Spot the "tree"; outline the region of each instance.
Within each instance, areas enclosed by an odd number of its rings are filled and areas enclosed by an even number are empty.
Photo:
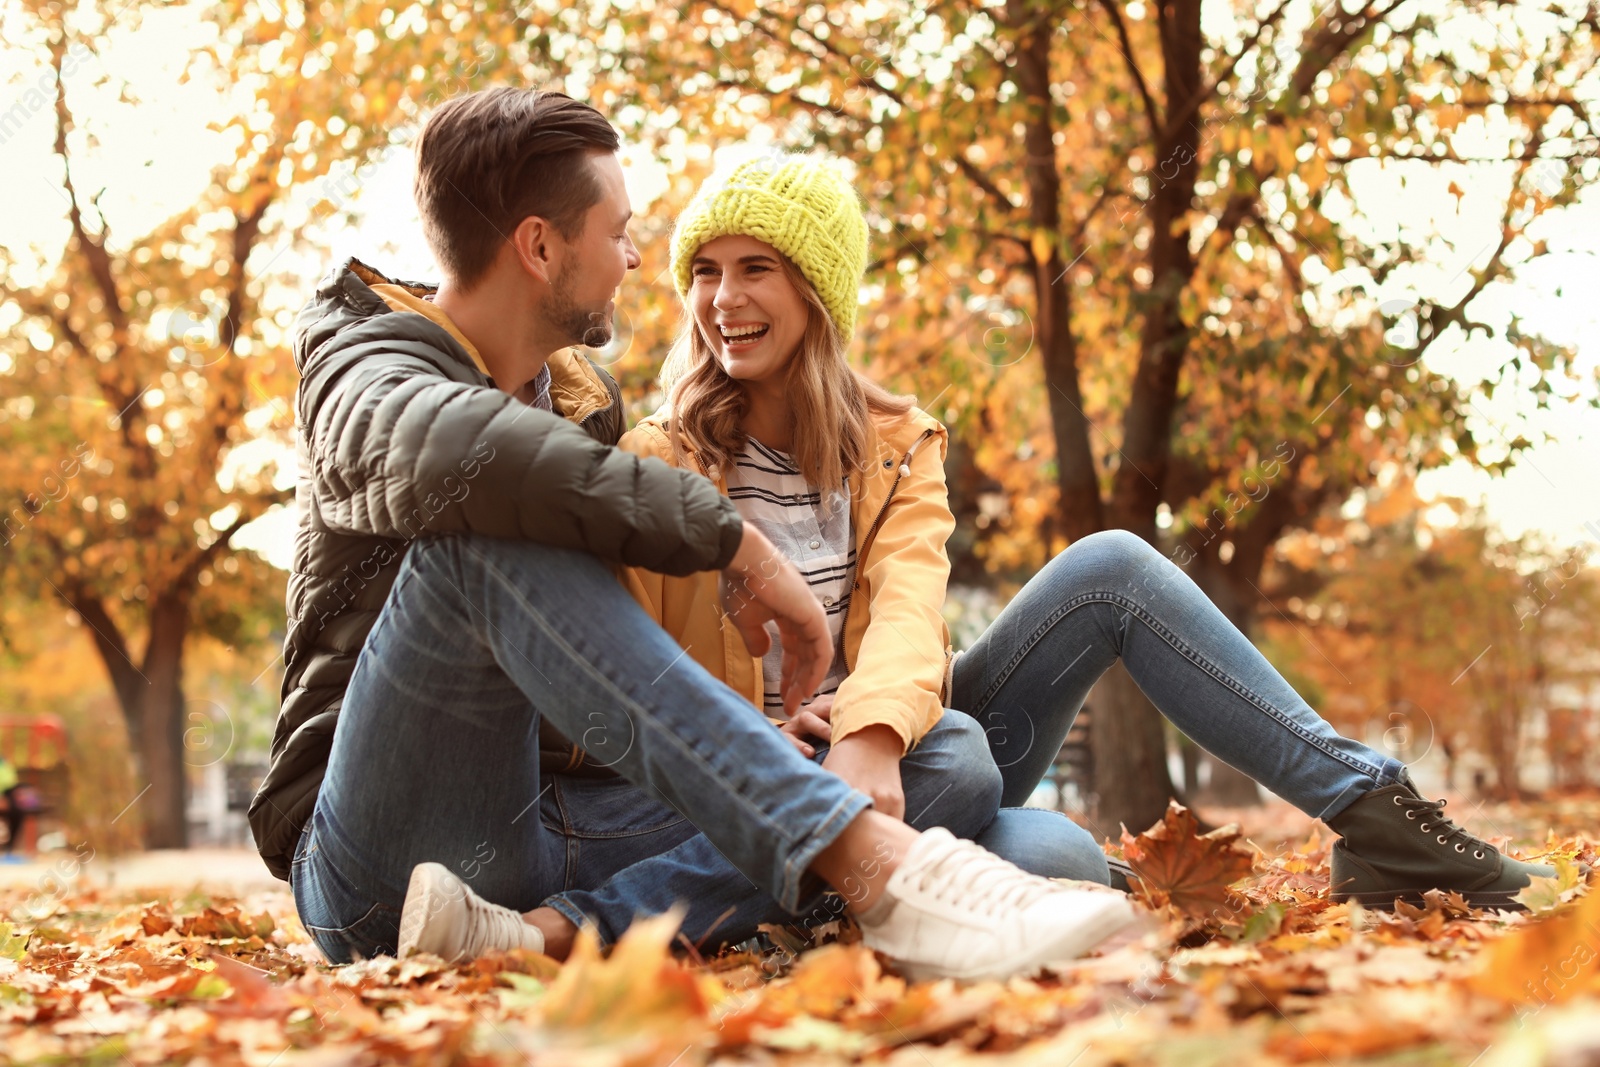
[[[58,263],[2,263],[5,296],[16,308],[5,334],[8,450],[0,470],[7,505],[5,565],[10,586],[56,597],[80,617],[116,693],[146,786],[139,803],[151,846],[180,846],[185,839],[183,650],[196,628],[226,636],[257,603],[282,596],[282,580],[252,553],[235,553],[228,542],[241,527],[290,497],[273,483],[275,466],[222,468],[251,434],[286,431],[291,415],[280,399],[290,366],[283,353],[250,341],[245,332],[254,315],[245,266],[260,238],[273,176],[269,160],[231,192],[220,181],[203,201],[139,240],[118,239],[98,207],[102,190],[81,190],[75,176],[95,147],[94,124],[78,122],[67,88],[68,58],[103,42],[110,19],[87,6],[58,14],[41,8],[28,33],[50,57],[55,173],[71,231]],[[16,281],[31,272],[40,278],[31,285]]]
[[[217,131],[226,147],[197,201],[147,234],[116,234],[100,205],[102,190],[82,187],[78,179],[97,154],[96,130],[117,117],[103,112],[80,117],[69,83],[94,55],[140,25],[142,5],[57,4],[7,14],[7,40],[27,40],[47,58],[49,74],[31,92],[45,94],[54,128],[51,178],[60,188],[69,237],[58,257],[36,250],[33,261],[0,260],[0,290],[10,307],[0,317],[7,449],[0,462],[7,588],[60,599],[79,616],[116,693],[145,784],[138,801],[151,847],[181,846],[185,839],[184,651],[196,631],[230,642],[255,630],[253,614],[283,611],[283,575],[229,541],[244,525],[291,500],[293,468],[286,460],[295,369],[286,345],[293,308],[260,306],[269,268],[303,228],[344,209],[353,190],[338,183],[334,165],[383,151],[406,118],[388,81],[361,76],[426,63],[444,92],[453,73],[470,79],[490,74],[482,47],[504,57],[478,30],[391,37],[325,31],[307,11],[245,5],[190,9],[213,20],[215,35],[194,57],[187,76],[210,80],[240,105]],[[111,84],[112,93],[133,100],[139,86]],[[364,12],[373,27],[385,22],[375,4]],[[314,189],[310,209],[290,194]]]

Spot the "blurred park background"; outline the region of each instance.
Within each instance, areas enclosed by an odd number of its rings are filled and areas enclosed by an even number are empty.
[[[1424,787],[1479,801],[1600,796],[1600,545],[1597,130],[1599,15],[1585,4],[1430,0],[1018,0],[674,3],[50,2],[0,0],[0,582],[0,745],[47,809],[27,833],[63,850],[249,844],[242,813],[267,762],[281,676],[285,573],[297,521],[291,326],[318,276],[349,254],[403,279],[435,277],[410,196],[412,140],[436,101],[491,84],[560,88],[604,110],[621,130],[643,266],[619,295],[616,340],[592,356],[619,378],[635,419],[660,402],[653,380],[679,313],[665,270],[673,215],[715,163],[741,153],[821,150],[853,172],[874,232],[856,354],[862,366],[951,425],[953,631],[969,641],[1024,579],[1072,539],[1112,526],[1136,531],[1185,568],[1336,726],[1413,764]],[[1108,832],[1150,825],[1174,790],[1204,808],[1253,804],[1260,792],[1163,725],[1125,675],[1099,686],[1039,803],[1058,803]]]

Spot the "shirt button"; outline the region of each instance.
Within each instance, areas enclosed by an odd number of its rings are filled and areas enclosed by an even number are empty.
[[[829,607],[833,606],[836,601],[834,597],[830,595],[826,595],[823,599],[824,606]]]
[[[822,546],[820,540],[814,539],[809,542],[809,547],[814,550],[818,549]]]

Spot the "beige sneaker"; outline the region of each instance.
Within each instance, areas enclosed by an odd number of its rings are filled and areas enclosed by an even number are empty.
[[[969,841],[956,839],[947,829],[935,828],[923,832],[890,878],[878,903],[858,917],[866,945],[888,956],[897,970],[910,979],[1000,980],[1037,973],[1044,965],[1080,957],[1136,921],[1136,911],[1121,893],[1072,888],[1026,872]]]
[[[529,949],[536,952],[544,952],[543,931],[525,922],[517,911],[482,900],[468,885],[441,864],[433,862],[416,865],[410,879],[400,921],[397,955],[403,959],[417,952],[434,954],[450,962],[476,958],[491,950]]]

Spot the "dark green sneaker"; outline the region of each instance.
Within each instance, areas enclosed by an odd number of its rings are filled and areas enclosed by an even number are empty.
[[[1342,838],[1333,846],[1331,861],[1332,900],[1355,901],[1368,908],[1392,911],[1396,899],[1422,906],[1427,890],[1456,891],[1474,908],[1524,910],[1513,898],[1535,876],[1554,877],[1555,869],[1504,856],[1497,849],[1458,826],[1442,812],[1446,801],[1422,798],[1405,773],[1395,783],[1363,794],[1348,809],[1325,821]]]

